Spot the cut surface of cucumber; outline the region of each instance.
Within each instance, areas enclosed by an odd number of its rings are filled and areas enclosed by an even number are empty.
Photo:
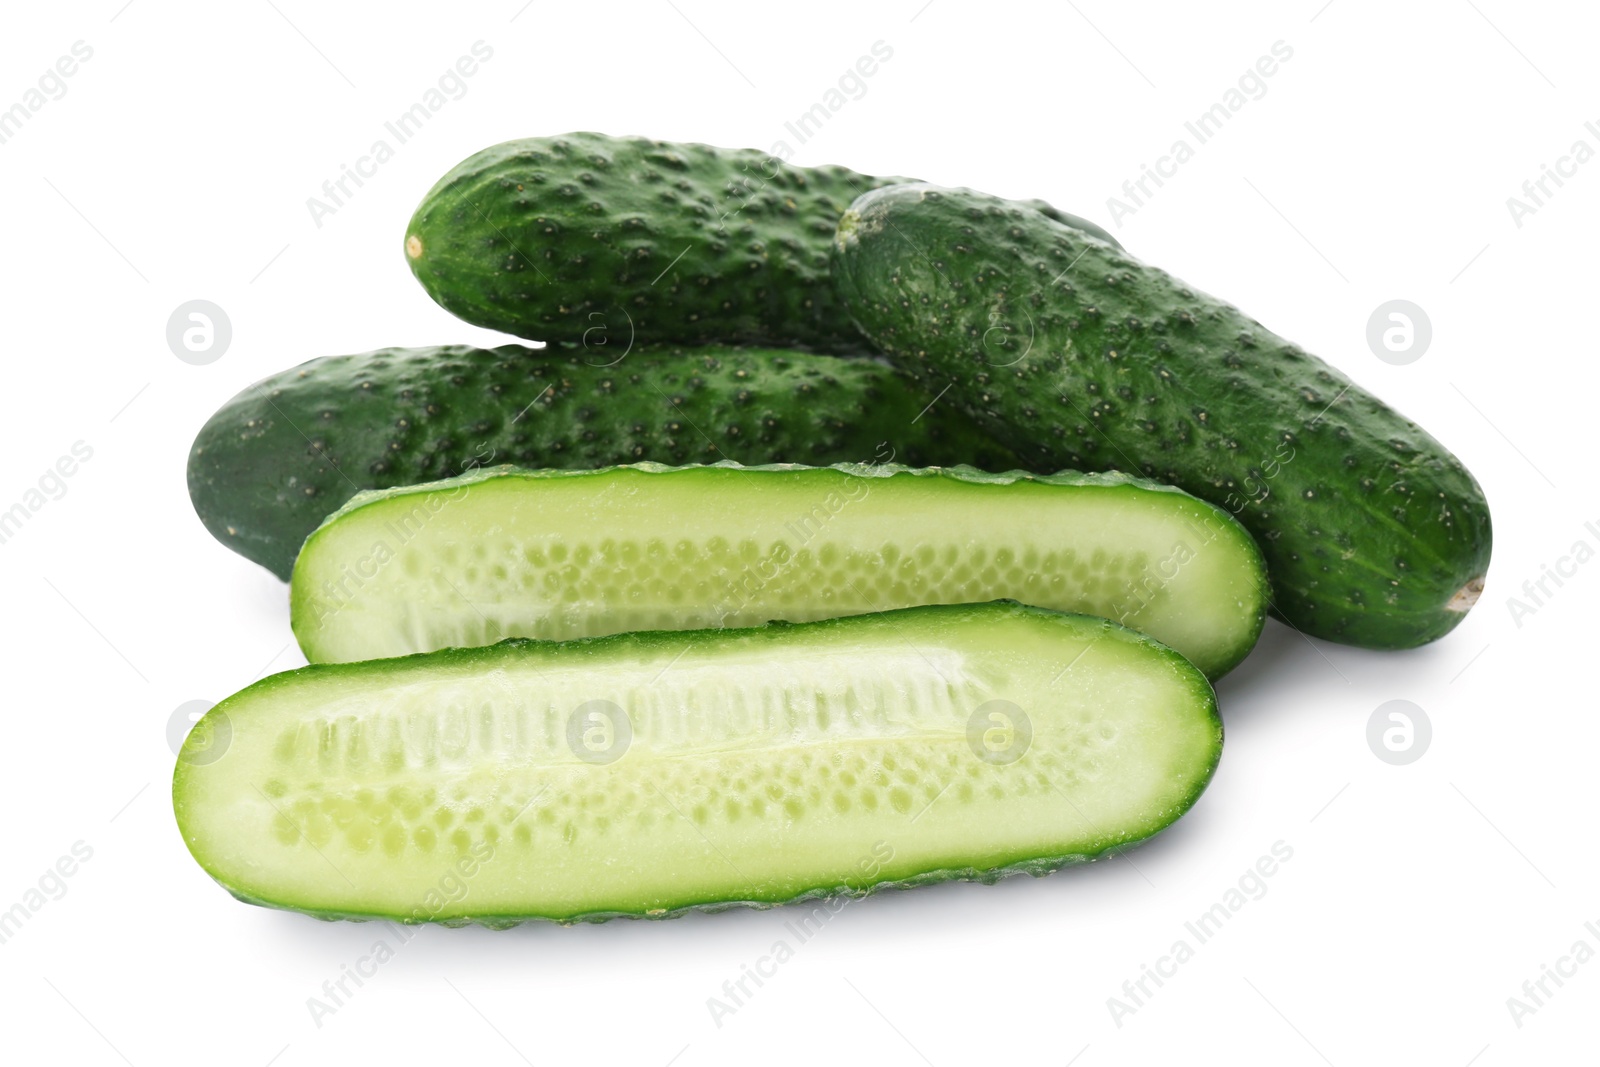
[[[965,467],[914,469],[893,465],[666,466],[637,464],[590,471],[491,469],[428,484],[360,494],[309,536],[294,569],[291,594],[293,632],[311,662],[346,662],[494,643],[512,636],[562,640],[629,631],[755,625],[772,619],[798,622],[912,606],[1004,599],[1109,618],[1168,643],[1215,679],[1243,659],[1258,638],[1267,605],[1265,568],[1255,542],[1223,510],[1169,487],[1117,474],[989,474]]]
[[[199,865],[240,900],[333,918],[378,918],[454,924],[669,916],[690,909],[769,904],[959,878],[991,881],[1011,872],[1042,873],[1148,837],[1177,819],[1203,791],[1219,760],[1223,732],[1208,680],[1174,651],[1110,621],[1005,603],[916,608],[805,624],[619,635],[561,643],[522,641],[357,664],[315,665],[264,679],[212,708],[186,741],[174,777],[174,806],[182,835]]]

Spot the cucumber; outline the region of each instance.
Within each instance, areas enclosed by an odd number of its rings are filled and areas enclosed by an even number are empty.
[[[826,467],[638,464],[581,472],[486,469],[442,482],[358,495],[307,539],[291,582],[292,625],[310,662],[342,662],[493,643],[510,636],[562,640],[628,631],[750,625],[776,618],[796,622],[919,605],[1009,599],[1114,619],[1168,644],[1214,678],[1238,663],[1254,644],[1264,623],[1267,589],[1262,557],[1248,534],[1221,510],[1166,486],[1115,475],[984,473],[968,468],[918,470],[892,464]]]
[[[317,359],[259,382],[231,399],[201,428],[188,457],[188,486],[195,511],[220,542],[287,580],[305,537],[356,492],[441,479],[480,466],[509,462],[532,467],[596,467],[639,460],[675,463],[728,459],[745,463],[866,461],[894,458],[917,465],[968,463],[1005,470],[1019,465],[1013,453],[990,442],[952,408],[914,390],[879,363],[783,351],[711,347],[692,350],[638,346],[618,357],[580,348],[535,350],[512,345],[487,350],[458,346],[394,349]]]
[[[586,133],[506,142],[472,155],[445,175],[424,198],[406,230],[405,258],[422,286],[441,306],[469,323],[536,340],[584,343],[641,341],[689,343],[738,342],[856,354],[865,344],[836,298],[829,276],[829,247],[838,218],[854,197],[871,188],[910,179],[873,177],[836,166],[796,168],[762,152]],[[1114,242],[1104,229],[1035,201],[1025,204]]]
[[[182,836],[199,865],[239,900],[335,918],[507,926],[529,919],[588,920],[773,904],[960,878],[991,882],[1011,872],[1044,873],[1150,836],[1176,820],[1199,796],[1219,761],[1223,729],[1207,679],[1169,648],[1107,621],[1003,603],[919,608],[804,624],[693,632],[634,633],[562,643],[523,641],[388,660],[301,668],[264,679],[212,708],[186,741],[174,774],[173,801]]]
[[[1463,464],[1435,439],[1320,360],[1273,334],[1236,309],[1090,236],[981,193],[909,184],[866,194],[843,217],[836,240],[836,280],[859,325],[897,366],[934,392],[943,389],[1029,466],[1124,470],[1169,482],[1231,511],[1256,536],[1267,558],[1275,614],[1308,635],[1373,648],[1406,648],[1432,641],[1456,627],[1482,590],[1491,550],[1491,521],[1484,494]]]

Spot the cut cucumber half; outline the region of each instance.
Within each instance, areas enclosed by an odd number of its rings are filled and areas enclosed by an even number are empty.
[[[916,608],[798,625],[626,634],[561,643],[523,640],[384,661],[312,666],[266,678],[212,708],[186,740],[174,777],[174,807],[183,837],[199,865],[240,900],[328,917],[507,926],[527,919],[588,920],[784,902],[960,878],[992,881],[1011,872],[1043,873],[1150,836],[1176,820],[1203,791],[1220,757],[1222,729],[1208,680],[1174,651],[1110,621],[1007,603]]]
[[[293,631],[311,662],[349,662],[529,637],[560,640],[630,631],[754,625],[775,619],[798,622],[913,606],[1006,599],[1113,619],[1172,646],[1214,679],[1239,662],[1255,643],[1265,618],[1267,584],[1261,554],[1248,534],[1221,509],[1168,487],[1118,474],[988,474],[966,467],[917,470],[895,465],[666,466],[640,464],[585,471],[492,469],[434,483],[359,494],[308,537],[292,574]]]

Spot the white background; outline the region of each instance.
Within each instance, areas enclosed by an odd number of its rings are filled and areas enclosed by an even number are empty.
[[[80,439],[94,455],[0,552],[7,611],[0,910],[12,906],[79,840],[94,854],[0,951],[0,1058],[84,1063],[609,1062],[649,1065],[764,1062],[1049,1063],[1497,1064],[1592,1061],[1600,962],[1586,964],[1518,1027],[1505,1002],[1600,923],[1593,781],[1600,738],[1591,668],[1600,563],[1589,563],[1520,620],[1507,602],[1581,540],[1600,548],[1592,443],[1600,161],[1585,166],[1519,228],[1505,202],[1600,120],[1596,15],[1582,5],[1453,0],[1013,5],[948,0],[753,6],[699,0],[613,5],[513,1],[424,5],[105,0],[11,6],[0,44],[0,107],[10,106],[80,39],[94,55],[0,152],[7,371],[0,511],[18,501]],[[170,813],[167,719],[185,700],[217,700],[265,672],[296,667],[282,584],[210,540],[188,505],[183,472],[190,438],[214,408],[249,382],[313,356],[397,345],[501,340],[455,321],[420,292],[400,253],[406,219],[432,181],[467,154],[502,139],[588,129],[767,149],[786,138],[798,163],[835,162],[1049,201],[1109,224],[1108,201],[1280,39],[1293,59],[1116,234],[1134,253],[1242,306],[1425,424],[1476,471],[1494,508],[1496,547],[1485,598],[1455,633],[1427,649],[1388,655],[1308,641],[1274,622],[1250,660],[1219,686],[1229,737],[1215,784],[1181,823],[1128,858],[994,887],[950,885],[852,903],[719,1028],[705,1002],[786,934],[784,910],[576,928],[425,929],[319,1028],[306,1003],[386,932],[372,925],[330,924],[236,904],[189,859]],[[480,39],[494,58],[320,228],[305,204]],[[1156,995],[1116,1025],[1107,1004],[1280,839],[1294,856]],[[1364,340],[1368,315],[1390,298],[1412,299],[1432,317],[1433,345],[1410,366],[1380,362]],[[1409,767],[1381,763],[1364,739],[1369,715],[1392,698],[1416,702],[1433,722],[1432,747]],[[232,347],[208,367],[180,363],[164,340],[172,309],[202,297],[231,316]],[[783,130],[880,39],[893,58],[804,146]]]

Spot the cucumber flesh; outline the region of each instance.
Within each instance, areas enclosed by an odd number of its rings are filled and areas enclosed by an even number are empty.
[[[797,625],[627,634],[563,643],[517,641],[392,660],[306,667],[262,680],[214,707],[186,742],[174,776],[174,805],[184,840],[203,869],[241,900],[331,917],[501,925],[537,918],[567,921],[773,903],[957,878],[991,881],[1009,872],[1043,873],[1152,835],[1179,817],[1203,791],[1220,757],[1222,728],[1207,679],[1170,649],[1109,621],[997,603],[919,608]]]
[[[587,472],[491,470],[426,485],[359,495],[308,538],[291,579],[292,625],[311,662],[348,662],[528,637],[560,640],[637,630],[755,625],[775,618],[796,622],[910,606],[1006,599],[1113,619],[1167,643],[1214,678],[1237,664],[1253,645],[1265,620],[1267,583],[1259,550],[1246,532],[1220,509],[1175,490],[1119,475],[993,475],[965,468],[917,470],[890,465],[665,467],[641,464]]]

